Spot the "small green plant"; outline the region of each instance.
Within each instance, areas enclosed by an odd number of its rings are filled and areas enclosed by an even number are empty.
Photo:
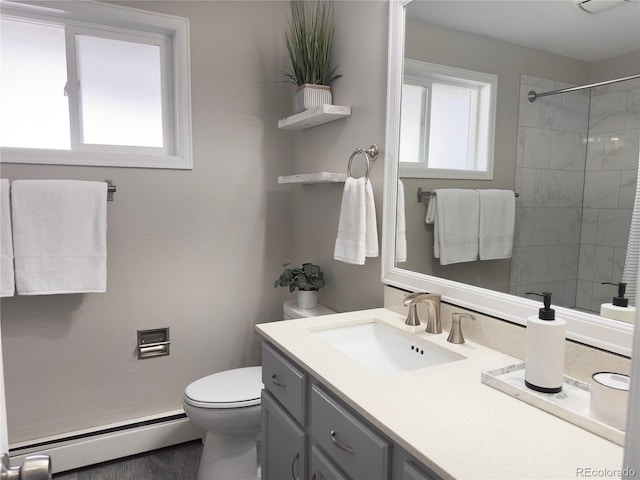
[[[274,284],[274,288],[288,286],[291,293],[297,289],[304,291],[318,290],[326,284],[323,273],[318,265],[310,263],[304,263],[301,267],[285,268],[283,272]],[[282,267],[288,267],[289,263],[285,263]]]
[[[337,66],[331,68],[331,54],[333,45],[334,31],[333,2],[328,0],[305,1],[294,0],[290,1],[291,9],[291,17],[288,23],[288,31],[284,31],[284,39],[289,55],[291,66],[281,70],[282,81],[296,85],[311,84],[329,86],[333,81],[341,76],[335,74]]]

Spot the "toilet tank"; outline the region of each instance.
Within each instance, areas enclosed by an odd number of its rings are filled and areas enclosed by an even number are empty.
[[[283,309],[284,319],[288,319],[303,318],[315,316],[325,315],[337,313],[333,310],[329,308],[319,304],[315,308],[309,309],[303,309],[298,307],[297,300],[287,300],[283,305]]]

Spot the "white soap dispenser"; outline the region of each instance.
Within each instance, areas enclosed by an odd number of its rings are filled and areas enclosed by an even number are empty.
[[[629,323],[633,323],[635,318],[635,312],[636,308],[633,306],[629,306],[628,300],[625,296],[626,288],[627,284],[623,282],[618,283],[606,282],[602,282],[602,284],[614,285],[618,287],[618,296],[614,297],[611,303],[604,303],[601,305],[600,316]]]
[[[551,309],[551,292],[537,293],[528,291],[527,294],[543,296],[544,307],[540,309],[538,316],[532,315],[527,318],[527,334],[525,365],[525,384],[528,388],[545,393],[556,393],[561,391],[564,378],[564,364],[566,325],[564,320],[555,318],[555,310]]]

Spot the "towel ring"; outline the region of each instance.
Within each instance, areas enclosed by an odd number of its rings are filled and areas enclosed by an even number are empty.
[[[364,149],[359,147],[352,153],[349,159],[348,164],[347,173],[348,177],[352,177],[351,170],[352,162],[354,158],[357,154],[364,154],[366,161],[366,167],[365,180],[369,180],[370,166],[370,162],[376,160],[379,152],[379,148],[377,144],[373,143],[368,149]]]

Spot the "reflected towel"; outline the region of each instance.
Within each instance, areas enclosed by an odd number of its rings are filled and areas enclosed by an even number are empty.
[[[345,182],[341,205],[337,236],[334,251],[334,259],[350,264],[363,265],[366,257],[377,257],[379,252],[375,206],[373,192],[370,181],[363,178],[355,178],[349,177]]]
[[[516,196],[514,192],[510,190],[486,189],[488,190],[479,190],[480,210],[479,235],[479,254],[480,260],[504,259],[511,258],[512,254],[514,237]]]
[[[106,292],[106,210],[107,184],[103,182],[89,182],[70,180],[20,180],[12,183],[12,200],[16,285],[19,295],[29,295],[95,292]]]
[[[398,263],[406,262],[407,258],[406,222],[405,209],[405,197],[404,186],[401,180],[398,180],[397,204],[396,221],[396,256],[395,261]]]
[[[474,261],[478,258],[479,212],[479,196],[477,190],[457,189],[436,189],[430,199],[427,211],[426,223],[434,223],[434,257],[439,258],[442,265]]]
[[[8,179],[1,179],[0,182],[0,297],[9,297],[13,296],[15,291],[14,270],[14,259],[12,233],[10,206],[10,184]]]

